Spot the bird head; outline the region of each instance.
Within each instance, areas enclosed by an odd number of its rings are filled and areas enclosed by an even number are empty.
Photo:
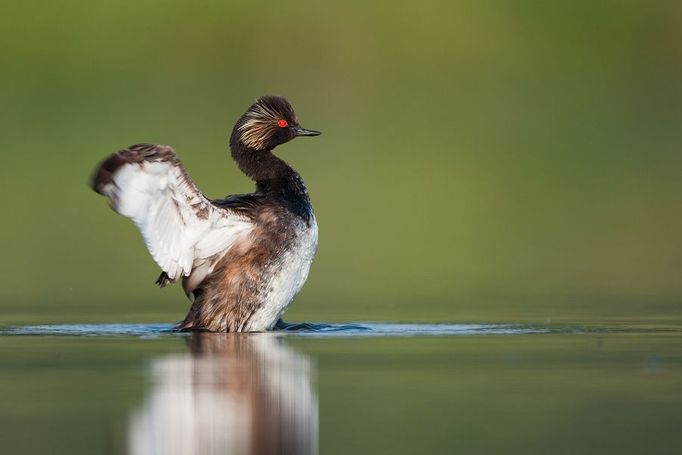
[[[292,107],[285,98],[274,96],[263,96],[256,101],[245,113],[236,124],[232,135],[231,142],[237,141],[250,149],[261,150],[271,150],[278,145],[285,143],[299,136],[315,136],[321,134],[319,131],[309,130],[303,128],[299,125]]]

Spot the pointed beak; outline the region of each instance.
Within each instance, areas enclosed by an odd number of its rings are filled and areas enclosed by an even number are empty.
[[[317,136],[321,134],[321,132],[313,130],[310,130],[304,129],[300,127],[296,127],[295,130],[296,136]]]

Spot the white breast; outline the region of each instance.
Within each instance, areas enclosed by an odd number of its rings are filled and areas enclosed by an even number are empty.
[[[302,226],[296,239],[291,246],[275,263],[270,265],[276,271],[269,280],[267,287],[267,293],[262,306],[254,313],[248,324],[247,331],[263,331],[271,329],[288,307],[291,302],[298,293],[307,279],[310,267],[318,245],[318,228],[314,215],[310,226],[305,226],[301,221]]]

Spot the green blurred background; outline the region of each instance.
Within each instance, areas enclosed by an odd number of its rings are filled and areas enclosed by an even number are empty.
[[[363,320],[552,322],[624,322],[674,325],[682,322],[682,190],[682,155],[682,3],[671,1],[587,1],[257,2],[114,1],[4,2],[0,10],[1,120],[3,217],[0,226],[0,323],[50,322],[177,321],[189,306],[180,288],[156,289],[157,270],[132,222],[114,214],[86,185],[94,167],[106,154],[138,141],[172,144],[201,189],[214,198],[253,189],[229,158],[226,142],[233,123],[255,98],[264,94],[286,95],[293,103],[303,126],[324,131],[320,138],[294,141],[277,151],[300,171],[307,182],[320,224],[320,247],[307,284],[286,318],[293,320]]]

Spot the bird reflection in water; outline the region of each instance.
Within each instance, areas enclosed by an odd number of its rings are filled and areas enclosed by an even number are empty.
[[[165,356],[155,359],[151,366],[153,385],[141,408],[130,419],[128,444],[130,455],[166,454],[201,455],[224,454],[316,454],[318,450],[318,404],[312,381],[313,367],[307,357],[285,345],[283,337],[272,334],[255,334],[249,335],[205,333],[192,333],[186,338],[191,354]]]

